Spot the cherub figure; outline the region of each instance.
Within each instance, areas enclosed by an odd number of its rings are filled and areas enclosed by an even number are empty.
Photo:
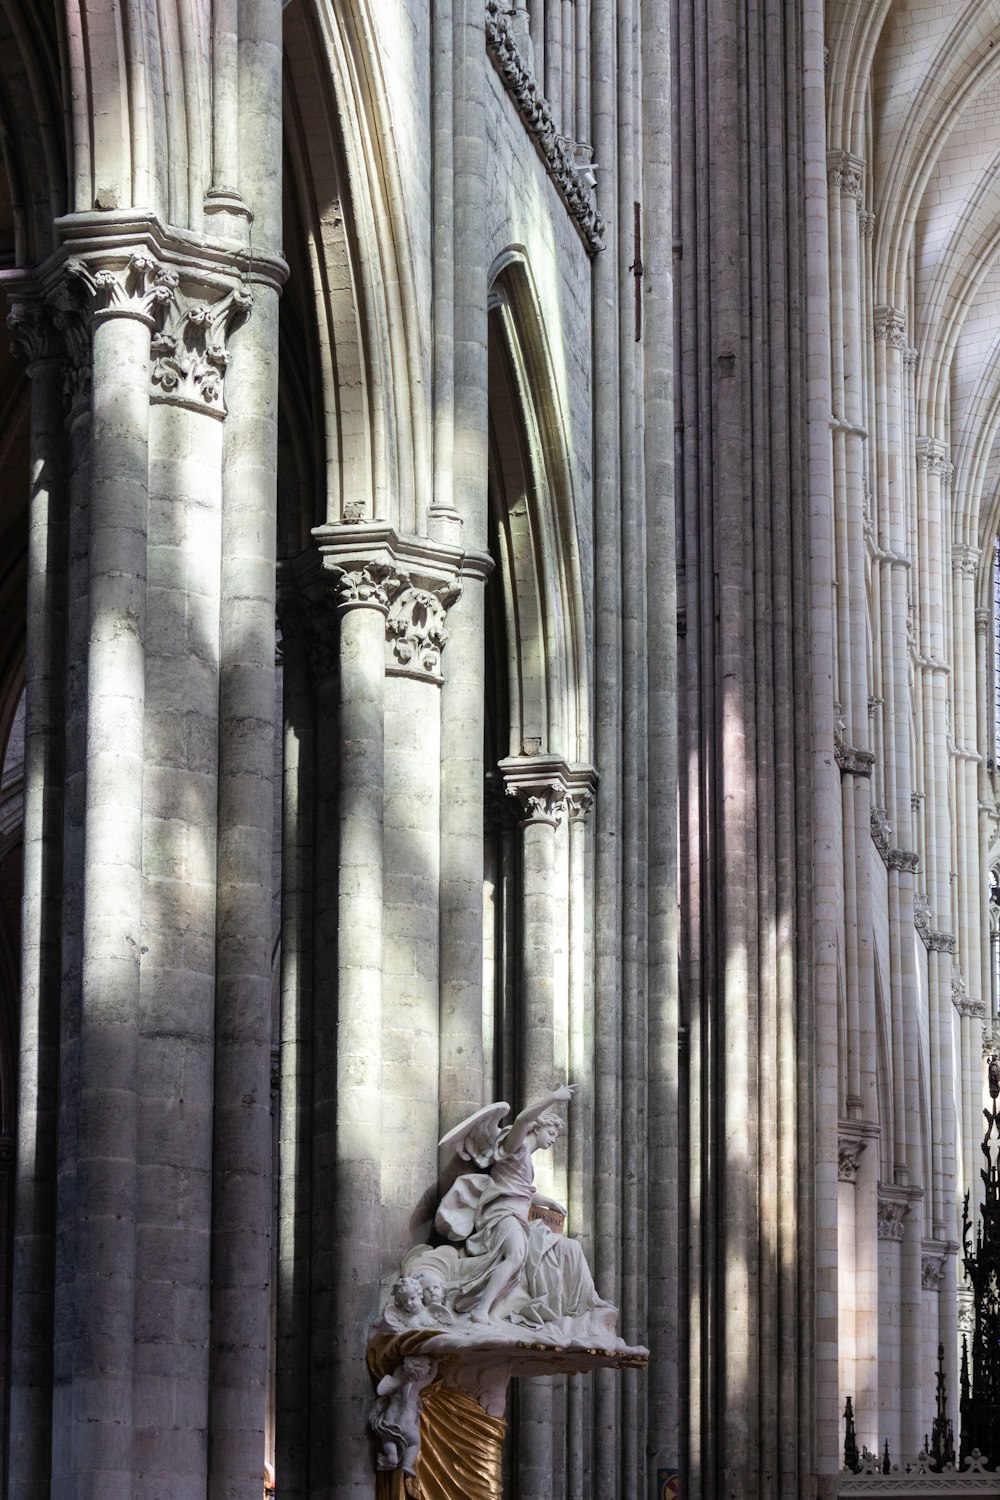
[[[415,1475],[415,1467],[420,1441],[420,1420],[423,1390],[434,1379],[435,1367],[433,1360],[420,1356],[410,1356],[394,1371],[381,1379],[377,1387],[377,1399],[369,1417],[369,1423],[380,1439],[379,1470],[402,1469],[405,1474]]]
[[[551,1148],[565,1126],[552,1107],[571,1098],[573,1089],[566,1085],[521,1112],[507,1131],[498,1122],[509,1113],[509,1105],[500,1101],[481,1110],[443,1137],[441,1146],[453,1144],[460,1156],[490,1170],[460,1176],[440,1204],[436,1219],[437,1232],[465,1245],[456,1267],[457,1287],[451,1300],[456,1313],[467,1313],[474,1323],[505,1320],[540,1328],[553,1324],[559,1337],[615,1339],[616,1310],[598,1296],[579,1242],[554,1233],[541,1220],[528,1220],[533,1203],[565,1213],[565,1208],[535,1191],[532,1152]]]
[[[415,1327],[430,1327],[435,1321],[425,1307],[422,1284],[415,1276],[403,1275],[393,1284],[392,1297],[384,1312],[383,1321],[388,1328],[395,1332],[402,1332]]]
[[[404,1276],[416,1279],[421,1288],[423,1306],[430,1319],[442,1326],[454,1325],[454,1315],[447,1303],[448,1290],[454,1278],[458,1254],[453,1246],[434,1248],[426,1244],[415,1247],[403,1260],[402,1271]]]

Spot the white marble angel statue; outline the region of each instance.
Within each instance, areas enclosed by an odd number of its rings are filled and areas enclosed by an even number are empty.
[[[499,1124],[511,1109],[506,1102],[491,1103],[444,1136],[440,1146],[453,1145],[459,1156],[487,1170],[461,1175],[440,1203],[435,1222],[438,1233],[464,1248],[455,1265],[449,1300],[455,1312],[478,1324],[505,1322],[536,1329],[560,1340],[616,1345],[617,1310],[598,1296],[580,1244],[528,1216],[533,1203],[565,1214],[565,1208],[535,1190],[532,1152],[551,1148],[565,1126],[552,1106],[572,1098],[573,1086],[565,1086],[524,1109],[506,1130]]]

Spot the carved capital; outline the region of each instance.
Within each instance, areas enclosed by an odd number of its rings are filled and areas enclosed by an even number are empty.
[[[328,566],[328,572],[333,576],[336,604],[341,613],[357,608],[374,608],[387,615],[390,605],[397,595],[409,585],[409,574],[390,563],[382,561],[369,561],[358,565]]]
[[[946,1256],[944,1251],[929,1251],[925,1249],[922,1254],[921,1269],[921,1285],[924,1290],[940,1291],[943,1287],[945,1278]]]
[[[978,546],[963,543],[952,546],[952,566],[955,571],[965,576],[975,578],[981,556],[981,550]]]
[[[595,795],[593,789],[587,788],[578,790],[572,790],[568,793],[567,800],[568,810],[571,821],[582,822],[588,817],[594,805]]]
[[[875,757],[873,753],[867,750],[848,745],[842,734],[835,734],[835,757],[837,765],[843,774],[851,774],[870,778],[874,767]]]
[[[874,335],[877,342],[882,342],[902,353],[907,349],[904,314],[901,310],[887,305],[880,305],[874,309]]]
[[[920,861],[919,854],[915,851],[891,847],[886,857],[886,863],[888,868],[911,873],[916,873],[920,867]]]
[[[515,829],[521,821],[519,814],[520,810],[514,799],[509,796],[502,776],[496,772],[486,774],[484,785],[484,831],[489,834],[508,833]]]
[[[867,1146],[867,1140],[859,1137],[851,1137],[839,1136],[838,1141],[838,1177],[840,1181],[852,1183],[856,1182],[860,1159]]]
[[[178,294],[171,305],[163,328],[152,337],[152,401],[172,402],[192,410],[208,412],[220,418],[226,415],[223,389],[225,372],[229,362],[227,343],[230,332],[250,316],[253,304],[252,292],[241,286],[235,286],[213,301],[188,299]]]
[[[525,786],[508,787],[508,795],[516,798],[521,807],[523,815],[521,819],[522,824],[541,823],[555,827],[560,824],[567,810],[567,801],[565,789],[556,782],[548,784],[542,784],[533,789]]]
[[[877,1233],[880,1240],[902,1241],[904,1237],[904,1220],[910,1212],[910,1204],[907,1197],[879,1183],[877,1211],[878,1216]]]
[[[113,317],[133,318],[143,322],[152,329],[156,327],[170,305],[177,301],[178,272],[166,268],[150,254],[142,250],[135,250],[124,266],[112,267],[100,263],[107,255],[93,261],[76,258],[68,260],[65,267],[66,277],[90,296],[95,321]]]
[[[14,300],[7,316],[7,325],[12,334],[11,352],[27,361],[29,374],[36,363],[59,360],[64,354],[63,341],[54,322],[49,308],[35,298]]]
[[[841,195],[855,200],[860,210],[864,206],[864,160],[844,150],[827,152],[827,171],[829,187]]]
[[[453,584],[430,589],[407,586],[396,595],[389,607],[386,625],[386,668],[389,675],[403,675],[438,683],[442,682],[441,655],[448,638],[445,622],[447,610],[461,595],[460,586]]]
[[[859,227],[864,238],[871,238],[874,233],[876,222],[876,214],[872,211],[865,211],[859,207]]]
[[[975,630],[978,635],[986,635],[989,628],[989,610],[982,608],[975,610]]]
[[[856,1118],[843,1118],[839,1120],[838,1135],[838,1177],[840,1181],[852,1183],[856,1182],[858,1170],[862,1156],[871,1140],[878,1141],[880,1130],[877,1123]],[[859,1110],[862,1102],[858,1099],[856,1103]]]
[[[872,807],[870,817],[870,826],[872,840],[884,861],[888,863],[890,846],[889,842],[892,830],[885,810]]]
[[[952,972],[952,983],[951,990],[952,1000],[956,1010],[960,1016],[983,1020],[986,1018],[986,1007],[984,1001],[969,996],[966,982],[959,966],[955,965]]]
[[[503,778],[508,795],[516,800],[520,807],[522,824],[543,823],[557,827],[568,810],[568,775],[570,768],[558,757],[538,754],[507,758],[499,763],[498,769]]]
[[[315,681],[321,681],[336,671],[339,660],[339,627],[335,611],[330,600],[309,598],[281,589],[277,599],[277,614],[282,636],[282,658],[286,659],[289,649],[297,647],[304,651],[310,674]]]
[[[924,470],[930,474],[941,477],[948,477],[952,471],[952,466],[949,460],[949,449],[946,443],[930,437],[920,437],[916,443],[916,460],[918,469]]]

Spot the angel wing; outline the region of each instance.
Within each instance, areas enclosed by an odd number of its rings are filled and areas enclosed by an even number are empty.
[[[500,1122],[510,1111],[509,1103],[499,1101],[483,1107],[449,1131],[439,1142],[440,1147],[453,1146],[459,1156],[465,1160],[474,1161],[484,1170],[492,1164],[496,1146],[500,1133]]]

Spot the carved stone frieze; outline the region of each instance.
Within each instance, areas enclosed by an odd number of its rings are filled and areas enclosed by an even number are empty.
[[[559,134],[556,128],[551,105],[542,93],[528,59],[519,47],[516,26],[502,0],[486,0],[486,44],[488,53],[544,163],[591,253],[603,250],[606,225],[592,197],[595,179],[590,160],[590,148]]]
[[[899,309],[886,305],[880,305],[874,309],[874,334],[876,341],[885,343],[889,346],[903,352],[907,349],[904,314]]]
[[[241,286],[233,286],[213,302],[176,297],[162,329],[153,336],[151,351],[153,358],[152,380],[154,401],[170,401],[196,411],[207,411],[222,418],[226,412],[223,390],[224,376],[230,359],[226,344],[230,332],[250,315],[253,304],[252,292]]]
[[[390,603],[386,625],[386,667],[389,675],[403,675],[441,683],[441,655],[448,638],[445,622],[447,611],[460,596],[462,590],[456,585],[443,585],[433,590],[409,586],[402,589]]]

